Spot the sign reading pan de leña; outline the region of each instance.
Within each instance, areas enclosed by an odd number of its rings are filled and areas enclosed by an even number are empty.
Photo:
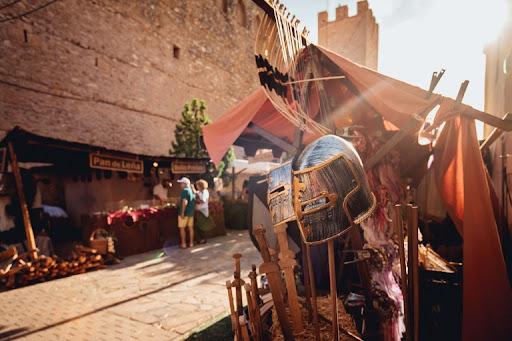
[[[134,159],[123,158],[114,156],[90,153],[89,156],[90,166],[91,168],[107,170],[116,171],[121,171],[135,173],[143,173],[144,168],[143,161]]]

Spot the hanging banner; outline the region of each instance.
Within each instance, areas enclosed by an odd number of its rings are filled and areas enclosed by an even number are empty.
[[[202,160],[174,160],[171,164],[171,172],[174,174],[202,174],[206,173],[206,163]]]
[[[90,166],[91,168],[107,170],[116,171],[121,171],[133,173],[143,173],[144,170],[143,161],[139,160],[101,154],[90,153],[89,156]]]

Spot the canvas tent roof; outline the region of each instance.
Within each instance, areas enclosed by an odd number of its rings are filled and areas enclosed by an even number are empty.
[[[508,320],[512,313],[512,292],[507,274],[491,200],[492,188],[488,180],[477,140],[474,117],[508,131],[512,129],[512,122],[498,119],[454,100],[386,76],[357,64],[318,45],[323,64],[347,78],[351,97],[343,98],[338,103],[339,108],[356,101],[356,106],[364,106],[381,116],[388,129],[410,130],[409,135],[414,137],[423,124],[425,114],[439,105],[434,125],[447,122],[436,145],[433,167],[438,187],[446,207],[464,240],[463,338],[472,340],[491,339],[503,339],[512,334],[512,326]],[[270,134],[292,144],[296,126],[287,121],[272,105],[260,88],[203,130],[204,140],[212,161],[218,162],[227,150],[238,138],[254,135],[250,125],[262,127]],[[336,126],[346,124],[341,117],[331,117]],[[316,133],[305,133],[304,144],[316,137]]]
[[[350,107],[345,110],[350,111],[363,106],[382,116],[388,129],[404,128],[412,119],[417,118],[415,132],[421,127],[424,119],[417,116],[429,110],[442,103],[442,110],[438,112],[438,117],[450,117],[462,111],[468,116],[487,120],[491,120],[490,124],[494,125],[505,124],[508,130],[512,129],[512,122],[503,122],[499,119],[481,112],[469,106],[456,103],[453,99],[436,94],[430,95],[428,91],[384,75],[359,65],[323,47],[316,46],[322,58],[323,62],[331,68],[336,68],[335,72],[343,74],[352,88],[340,96],[340,89],[333,86],[332,93],[336,93],[337,97],[343,96],[341,103]],[[263,88],[259,88],[212,123],[203,129],[204,141],[213,162],[217,163],[233,143],[239,139],[249,139],[261,141],[254,132],[250,125],[261,127],[272,134],[292,144],[296,127],[275,109],[267,97]],[[319,136],[313,132],[306,132],[303,142],[307,143]],[[342,127],[345,123],[342,117],[333,117],[334,122],[337,127]]]

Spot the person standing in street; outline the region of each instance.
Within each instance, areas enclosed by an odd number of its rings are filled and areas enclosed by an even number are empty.
[[[205,180],[201,179],[195,183],[197,191],[196,194],[196,220],[195,224],[197,237],[200,245],[206,243],[206,237],[205,239],[206,232],[210,230],[212,227],[211,219],[209,217],[209,209],[208,205],[209,197],[208,184]]]
[[[180,236],[180,248],[185,249],[187,246],[187,229],[189,233],[189,242],[188,246],[193,248],[194,242],[194,224],[195,202],[195,196],[189,178],[183,177],[177,181],[180,185],[182,189],[180,200],[178,208],[178,225]]]
[[[160,204],[163,204],[167,203],[168,199],[168,189],[172,187],[172,185],[169,180],[163,178],[160,182],[153,187],[153,199],[157,200]]]

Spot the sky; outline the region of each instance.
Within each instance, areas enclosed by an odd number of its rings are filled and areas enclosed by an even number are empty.
[[[455,98],[461,83],[465,80],[470,80],[463,102],[481,110],[484,110],[484,94],[485,62],[484,47],[498,36],[504,25],[507,17],[507,0],[368,0],[379,25],[379,72],[428,89],[432,73],[441,69],[447,70],[435,91],[444,95]],[[336,5],[349,5],[349,15],[356,15],[357,0],[281,0],[301,21],[311,32],[311,40],[317,42],[317,13],[329,8],[330,21],[334,19]]]

